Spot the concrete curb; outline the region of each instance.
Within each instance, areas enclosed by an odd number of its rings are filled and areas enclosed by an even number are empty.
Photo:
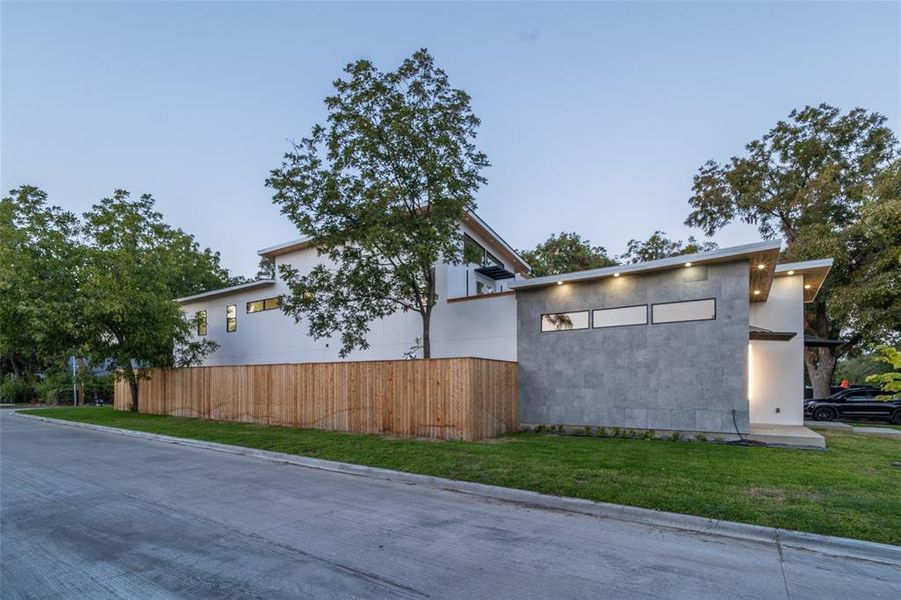
[[[64,420],[15,412],[16,417],[33,419],[59,425],[91,429],[124,436],[245,456],[310,468],[450,491],[537,508],[556,510],[597,517],[775,545],[785,548],[805,550],[833,556],[863,560],[901,566],[901,547],[891,545],[727,521],[568,497],[555,496],[530,491],[409,473],[380,468],[313,458],[243,447]]]

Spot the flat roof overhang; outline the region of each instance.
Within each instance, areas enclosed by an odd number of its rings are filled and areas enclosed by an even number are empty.
[[[779,277],[801,275],[803,276],[803,282],[804,302],[807,303],[813,302],[822,286],[833,264],[833,258],[781,264],[776,267],[774,276]]]
[[[176,302],[183,304],[201,300],[205,300],[228,295],[271,286],[275,285],[275,279],[262,279],[246,283],[219,289],[213,290],[185,297],[175,299]]]
[[[693,254],[670,257],[648,262],[614,266],[559,275],[540,277],[515,282],[510,287],[516,290],[520,290],[551,286],[566,283],[584,282],[636,274],[643,274],[689,267],[746,260],[749,264],[749,300],[754,302],[767,300],[774,273],[781,245],[780,241],[765,241],[757,243],[725,248]]]
[[[491,279],[496,280],[510,279],[515,277],[514,273],[502,267],[491,265],[493,266],[480,267],[475,269],[475,272],[483,275]]]
[[[788,341],[794,338],[797,334],[794,332],[784,332],[774,331],[755,326],[750,326],[749,335],[749,340],[772,341]]]
[[[835,340],[823,338],[809,334],[805,334],[804,339],[804,343],[805,347],[836,347],[845,344],[846,340]]]

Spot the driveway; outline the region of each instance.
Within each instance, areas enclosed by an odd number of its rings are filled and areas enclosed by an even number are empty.
[[[464,494],[317,470],[30,420],[0,410],[0,594],[5,599],[24,598],[640,598],[900,598],[901,570],[890,566],[741,541],[489,501]]]

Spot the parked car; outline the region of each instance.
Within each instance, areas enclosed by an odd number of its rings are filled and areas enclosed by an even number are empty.
[[[889,400],[880,400],[876,398],[884,393],[877,387],[856,387],[840,391],[825,399],[809,400],[804,400],[804,408],[805,418],[817,421],[832,421],[838,419],[855,419],[884,420],[901,425],[901,399]]]

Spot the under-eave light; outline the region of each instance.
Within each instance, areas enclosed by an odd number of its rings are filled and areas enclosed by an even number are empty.
[[[805,286],[804,284],[804,289],[808,290],[811,289],[812,285],[810,284],[806,284]]]
[[[612,275],[615,277],[620,277],[620,274],[621,273],[617,272]]]
[[[766,268],[766,265],[764,264],[758,264],[757,267],[758,270],[762,270]]]
[[[686,267],[691,267],[692,265],[692,263],[691,262],[687,262],[683,265]]]
[[[760,290],[754,290],[753,293],[755,295],[759,295],[761,293]]]
[[[558,281],[557,280],[556,285],[558,285],[558,286],[563,284],[563,281]]]
[[[793,270],[789,270],[787,273],[787,275],[791,276],[794,275],[794,271]]]

